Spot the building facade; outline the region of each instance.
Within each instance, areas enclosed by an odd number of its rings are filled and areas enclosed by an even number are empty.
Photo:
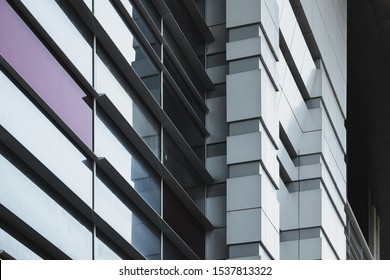
[[[345,121],[347,114],[347,0],[196,0],[0,0],[0,258],[31,259],[350,259],[373,258],[347,199],[347,149]]]

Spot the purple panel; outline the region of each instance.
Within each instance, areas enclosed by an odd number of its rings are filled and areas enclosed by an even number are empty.
[[[87,96],[36,36],[8,4],[5,0],[0,0],[0,53],[38,94],[78,136],[88,147],[92,148],[92,110],[84,100],[89,98]]]

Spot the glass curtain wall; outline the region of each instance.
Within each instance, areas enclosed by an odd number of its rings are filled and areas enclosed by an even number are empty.
[[[5,61],[0,67],[1,100],[0,107],[0,126],[15,138],[14,142],[26,148],[33,159],[47,167],[47,172],[67,188],[63,191],[52,185],[36,167],[32,168],[0,140],[0,205],[27,224],[29,228],[64,256],[74,259],[128,259],[140,257],[123,248],[123,244],[131,246],[146,259],[185,259],[187,255],[163,233],[162,227],[151,221],[128,194],[123,186],[133,189],[161,219],[167,223],[198,258],[204,258],[205,230],[196,217],[180,199],[173,186],[164,180],[162,166],[170,172],[174,179],[203,213],[205,206],[205,182],[199,171],[199,167],[189,160],[189,154],[196,155],[204,166],[205,150],[205,110],[194,95],[198,94],[204,99],[205,88],[168,27],[163,23],[158,6],[150,0],[86,0],[81,3],[83,12],[78,11],[70,0],[22,0],[18,5],[0,0],[0,52]],[[9,221],[0,216],[0,248],[14,253],[13,257],[23,259],[55,258],[41,243],[30,239],[20,232],[18,227],[7,226]],[[181,1],[165,1],[171,12],[199,60],[204,61],[205,43]],[[158,160],[160,165],[153,164],[146,159],[129,135],[118,126],[118,121],[129,124]],[[105,95],[119,113],[113,117],[106,107],[96,100]],[[129,66],[142,82],[145,89],[141,90],[125,70]],[[104,222],[98,224],[81,209],[89,209]],[[97,162],[103,160],[115,169],[115,176]],[[186,142],[186,146],[172,136],[172,130],[177,131]],[[102,27],[102,34],[88,24],[89,20]],[[168,45],[174,54],[163,51]],[[118,241],[111,237],[110,232],[118,236]],[[147,93],[155,99],[144,98]],[[118,65],[118,54],[122,60]]]

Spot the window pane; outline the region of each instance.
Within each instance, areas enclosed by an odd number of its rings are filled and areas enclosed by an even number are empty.
[[[66,185],[90,206],[92,205],[92,172],[90,168],[91,164],[89,160],[78,150],[73,145],[41,111],[9,80],[1,71],[0,73],[0,83],[2,100],[0,103],[0,124],[6,129]]]
[[[159,13],[158,13],[156,9],[153,5],[151,1],[152,0],[140,0],[140,1],[143,5],[151,17],[154,23],[158,28],[160,31],[161,29],[161,17]]]
[[[100,239],[99,238],[95,238],[95,259],[98,260],[121,260],[122,258],[117,255],[113,250]]]
[[[168,56],[168,55],[164,53],[164,65],[167,69],[175,82],[182,92],[195,111],[199,118],[204,124],[205,120],[205,112],[203,108],[199,105],[199,101],[195,98],[194,94],[187,83],[185,81],[172,61]]]
[[[42,258],[37,255],[32,251],[13,237],[6,232],[0,228],[0,250],[4,250],[14,258],[18,260],[41,260]]]
[[[194,168],[188,161],[177,147],[173,140],[165,132],[164,137],[164,164],[184,189],[201,210],[204,211],[205,190],[204,183],[194,169]]]
[[[161,196],[160,191],[160,177],[142,160],[140,156],[124,137],[120,131],[112,124],[106,115],[98,109],[96,121],[96,152],[98,156],[105,157],[129,183],[150,205],[157,213],[160,213],[160,200]]]
[[[153,225],[140,213],[123,193],[117,188],[113,184],[103,173],[98,170],[95,191],[95,211],[104,219],[122,236],[142,254],[149,259],[160,259],[160,231]]]
[[[50,187],[44,182],[33,174],[28,177],[8,161],[3,155],[4,149],[0,145],[0,203],[38,232],[70,257],[74,259],[92,259],[92,232],[89,230],[76,219],[65,209],[49,196],[46,192]]]
[[[181,251],[165,236],[164,237],[163,242],[164,240],[163,249],[163,259],[166,260],[185,260],[187,259]]]
[[[165,0],[165,1],[174,17],[191,46],[195,53],[198,57],[200,62],[204,65],[205,42],[203,37],[199,31],[196,24],[193,20],[191,15],[182,1],[172,0]]]
[[[158,56],[161,57],[161,45],[143,17],[140,13],[138,9],[134,4],[132,0],[121,0],[121,3],[125,6],[128,13],[134,20],[137,25],[140,29]]]
[[[164,219],[172,228],[202,260],[205,258],[205,233],[202,227],[188,210],[185,206],[167,186],[164,186]]]
[[[23,3],[62,50],[87,80],[92,84],[92,57],[93,53],[92,48],[92,43],[93,37],[91,33],[87,31],[86,27],[81,24],[81,20],[77,17],[72,9],[62,1],[60,1],[61,7],[58,5],[58,1],[48,0],[43,0],[39,1],[33,0],[22,0]],[[83,30],[83,34],[79,33]],[[64,13],[67,12],[68,16]]]
[[[202,83],[192,67],[191,63],[188,60],[186,56],[183,52],[181,47],[179,47],[169,29],[164,25],[164,37],[167,41],[174,54],[179,61],[181,65],[184,69],[191,80],[193,84],[200,94],[200,95],[204,100],[204,93],[205,89]]]
[[[97,18],[127,61],[132,67],[158,102],[160,102],[160,72],[146,53],[142,46],[130,31],[118,13],[109,1],[95,1],[95,14]]]
[[[158,158],[160,158],[160,125],[143,103],[141,101],[135,93],[133,89],[113,64],[106,54],[100,49],[98,49],[97,66],[97,89],[99,93],[105,93],[110,99],[123,116],[145,142]]]
[[[204,162],[205,140],[204,136],[185,107],[177,95],[167,81],[164,81],[164,110],[168,115],[187,142],[202,162]]]

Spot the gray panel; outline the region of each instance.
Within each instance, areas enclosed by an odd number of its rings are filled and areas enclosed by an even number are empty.
[[[260,36],[260,28],[259,24],[255,24],[253,25],[245,26],[237,28],[230,29],[228,35],[229,33],[229,41],[232,42],[247,39]]]
[[[261,2],[263,1],[257,0],[247,0],[243,1],[231,0],[226,0],[226,19],[227,27],[229,28],[237,26],[246,25],[253,23],[260,22],[261,18]]]
[[[210,27],[210,31],[211,31],[215,39],[215,41],[214,41],[207,46],[207,54],[222,52],[226,51],[226,43],[228,40],[228,33],[225,24],[221,24],[214,26]]]
[[[261,159],[261,133],[260,132],[256,133],[253,133],[234,136],[229,136],[227,139],[227,163],[230,164],[253,161]]]
[[[246,257],[259,256],[260,254],[260,244],[258,243],[250,243],[246,244],[242,244],[234,245],[229,246],[229,257],[232,258],[241,258]]]
[[[255,38],[251,38],[243,40],[232,42],[227,43],[226,50],[226,56],[227,60],[233,60],[243,58],[245,57],[258,56],[261,54],[261,38],[259,37],[253,37]]]
[[[229,75],[227,77],[227,121],[230,122],[254,118],[261,116],[261,73],[260,69],[255,71],[251,71]]]
[[[227,180],[227,210],[230,211],[245,209],[256,208],[261,207],[261,175],[257,175],[253,176],[248,176],[235,178]]]
[[[209,113],[206,116],[206,126],[210,136],[206,138],[206,144],[218,143],[226,141],[226,137],[228,133],[228,126],[226,122],[226,97],[222,96],[224,97],[220,97],[208,99],[206,103],[209,109]]]
[[[251,119],[253,120],[248,120],[231,123],[229,125],[229,135],[231,136],[256,132],[260,131],[260,119]]]
[[[226,197],[224,196],[220,196],[216,197],[206,198],[206,215],[207,217],[213,225],[213,226],[217,228],[226,227]]]
[[[244,176],[255,175],[260,174],[260,163],[258,162],[251,162],[249,163],[244,163],[232,165],[229,166],[229,177],[231,178]]]
[[[211,157],[206,159],[206,167],[208,171],[213,178],[215,183],[216,182],[220,182],[225,181],[228,175],[228,168],[226,164],[226,156],[217,156],[215,157]]]
[[[227,212],[227,244],[231,245],[232,244],[254,242],[261,240],[261,208],[257,208],[253,209],[239,211]]]
[[[260,57],[256,56],[256,57],[247,58],[229,62],[229,73],[232,74],[243,72],[260,69],[261,65],[261,62]]]
[[[226,22],[226,1],[220,0],[206,0],[206,22],[208,26],[211,26],[221,24]]]
[[[229,257],[228,254],[228,247],[226,244],[226,228],[220,228],[212,231],[208,233],[206,233],[206,259],[216,260],[221,259],[226,259]]]

